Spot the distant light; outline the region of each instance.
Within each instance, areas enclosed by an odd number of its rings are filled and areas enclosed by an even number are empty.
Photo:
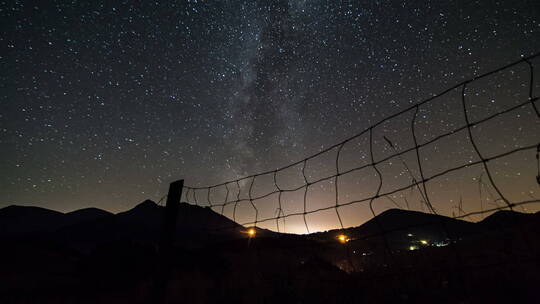
[[[416,250],[419,248],[417,246],[411,245],[409,248],[410,251]]]
[[[407,234],[408,237],[412,237],[414,235],[410,233]]]
[[[421,244],[426,245],[428,244],[428,241],[426,240],[420,240]]]
[[[250,238],[255,236],[256,234],[256,230],[254,228],[250,228],[247,232]]]
[[[338,239],[341,243],[345,243],[349,241],[350,240],[346,235],[342,234],[341,234],[339,235],[338,235],[337,239],[338,237]]]

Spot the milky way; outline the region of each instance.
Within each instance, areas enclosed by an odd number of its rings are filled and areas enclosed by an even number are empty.
[[[0,2],[0,152],[0,207],[12,204],[34,205],[64,211],[93,206],[113,211],[124,210],[147,198],[159,199],[172,181],[183,177],[190,186],[204,186],[287,165],[315,153],[366,128],[380,120],[457,83],[540,51],[540,9],[531,1],[211,1],[176,2],[79,1]],[[524,65],[471,86],[468,96],[488,99],[494,110],[523,100],[528,94],[529,69]],[[503,144],[510,147],[531,144],[540,134],[539,123],[531,108],[521,109],[516,122],[496,121],[485,133],[506,138]],[[460,199],[471,212],[478,203],[480,170],[437,183],[452,189],[442,191],[448,215]],[[430,122],[445,128],[460,126],[459,91],[437,105],[420,108],[421,136],[429,138]],[[493,169],[498,177],[508,177],[510,184],[527,175],[524,188],[506,190],[518,196],[538,198],[538,187],[529,181],[529,175],[534,177],[532,152]],[[425,152],[425,158],[445,162],[474,161],[470,144],[458,138],[450,142],[436,143]],[[407,115],[380,127],[387,138],[404,148],[411,116]],[[413,166],[414,157],[388,163],[388,189],[411,177],[402,164]],[[352,196],[357,189],[373,189],[372,171],[342,186],[346,195]],[[330,157],[308,169],[311,177],[333,169],[335,160]],[[479,136],[487,141],[481,148],[492,152],[500,147],[486,135]],[[375,139],[381,143],[378,156],[392,151],[380,135]],[[315,229],[335,226],[335,219],[323,218]],[[323,204],[328,191],[315,196],[314,208]],[[367,157],[365,146],[359,146],[355,158]],[[295,184],[294,178],[283,177],[282,184]],[[361,217],[351,217],[346,224],[359,223]],[[471,190],[458,193],[464,184],[471,184]],[[405,205],[402,194],[395,197],[397,203]],[[265,211],[271,216],[275,210],[274,204]],[[490,112],[478,100],[478,108]],[[349,214],[362,214],[359,209]]]

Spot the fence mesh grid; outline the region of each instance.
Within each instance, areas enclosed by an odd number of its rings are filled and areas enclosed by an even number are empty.
[[[345,228],[339,209],[345,206],[364,203],[368,205],[373,217],[377,215],[373,207],[374,203],[377,199],[385,197],[392,200],[390,195],[406,190],[417,189],[420,195],[420,200],[431,214],[439,214],[431,202],[427,183],[444,177],[454,172],[478,166],[484,170],[479,181],[479,188],[482,184],[488,193],[487,185],[491,186],[498,198],[489,193],[497,201],[504,203],[495,207],[464,213],[462,209],[453,218],[466,218],[470,216],[488,213],[504,209],[512,209],[518,206],[540,202],[540,199],[533,197],[527,200],[513,201],[504,194],[494,177],[488,163],[525,151],[536,151],[536,160],[540,149],[540,143],[536,137],[532,144],[517,146],[489,156],[478,147],[478,137],[474,133],[474,129],[506,114],[515,112],[526,107],[531,107],[538,119],[540,115],[537,104],[539,97],[534,95],[535,70],[532,61],[540,55],[534,54],[500,68],[464,81],[392,115],[372,125],[359,133],[308,157],[275,170],[263,172],[204,187],[184,186],[183,201],[196,205],[209,207],[223,215],[225,208],[231,205],[233,209],[231,219],[237,223],[237,208],[240,203],[248,203],[251,207],[254,215],[252,220],[238,223],[244,226],[257,226],[265,222],[275,221],[276,230],[280,232],[280,220],[285,226],[285,218],[297,216],[302,217],[306,233],[313,232],[306,217],[308,215],[334,209],[340,228]],[[475,120],[471,118],[471,108],[468,104],[470,98],[467,94],[468,86],[490,76],[514,68],[519,65],[525,65],[528,69],[529,78],[527,86],[528,96],[511,106],[499,110],[485,117]],[[464,123],[431,139],[420,143],[417,122],[420,109],[424,106],[439,102],[444,96],[458,91]],[[456,166],[428,175],[420,154],[420,150],[436,144],[449,137],[462,131],[467,132],[469,143],[472,147],[477,160]],[[374,129],[388,121],[412,114],[408,132],[412,138],[413,146],[399,151],[394,146],[393,142],[385,136],[383,138],[394,153],[379,159],[375,158],[374,145]],[[377,182],[374,195],[360,199],[354,199],[344,202],[339,202],[339,179],[354,172],[370,169],[374,170]],[[340,166],[340,156],[344,147],[362,136],[369,136],[367,151],[369,163],[344,170]],[[383,191],[384,180],[380,168],[387,161],[401,161],[412,180],[406,185]],[[332,205],[309,210],[308,192],[311,188],[326,181],[332,181],[336,198]],[[306,167],[309,162],[320,156],[335,153],[335,168],[334,173],[314,180],[309,180],[306,174]],[[288,188],[279,183],[279,173],[296,166],[300,166],[303,182],[300,186]],[[286,213],[282,203],[282,198],[285,193],[303,191],[303,199],[296,204],[302,205],[302,211]],[[262,217],[257,203],[273,195],[277,195],[277,203],[276,212],[269,216]],[[252,190],[258,179],[271,177],[273,189],[261,194],[255,195]],[[401,157],[412,151],[416,156],[416,164],[419,177],[415,177]],[[212,196],[213,192],[224,192],[220,201],[213,201]],[[484,174],[487,178],[487,183],[482,180]],[[540,182],[538,175],[536,180]]]
[[[233,252],[242,261],[234,266],[247,273],[249,268],[260,278],[269,273],[270,284],[276,284],[275,273],[268,271],[268,267],[278,267],[268,261],[278,259],[278,264],[288,270],[281,277],[284,282],[301,281],[308,286],[333,286],[339,294],[344,283],[355,291],[361,285],[364,295],[354,291],[344,293],[345,302],[396,300],[410,296],[429,302],[435,297],[485,300],[497,290],[507,290],[511,298],[532,296],[525,293],[536,288],[540,248],[537,225],[519,224],[508,230],[500,226],[493,226],[465,241],[451,222],[476,216],[483,217],[499,210],[514,210],[540,202],[537,189],[540,184],[540,117],[537,92],[540,86],[535,76],[534,60],[540,58],[538,53],[464,81],[379,121],[359,133],[308,157],[280,168],[243,177],[204,187],[183,186],[181,201],[208,208],[233,220],[227,226],[214,226],[203,222],[199,228],[218,235],[211,242],[220,242],[220,232],[246,233],[249,226],[271,226],[284,237],[286,246]],[[491,76],[501,73],[514,73],[518,68],[525,72],[527,81],[518,85],[524,93],[511,95],[510,105],[488,110],[475,104],[474,86]],[[433,203],[438,198],[430,188],[448,183],[449,176],[455,175],[459,180],[463,180],[471,168],[481,173],[477,179],[480,210],[464,211],[461,196],[451,216],[442,213],[445,207]],[[382,200],[397,208],[410,210],[415,201],[423,211],[438,222],[408,224],[395,226],[382,223],[376,211]],[[451,127],[427,139],[423,132],[431,126],[419,122],[428,105],[445,104],[445,98],[453,99],[461,120],[449,114],[448,119],[452,119]],[[460,163],[426,162],[428,151],[457,134],[463,134],[467,142],[458,142],[458,147],[468,147],[470,155]],[[346,273],[347,279],[312,275],[292,278],[287,265],[298,262],[303,266],[309,256],[326,260]],[[482,149],[482,144],[494,142],[494,138],[485,138],[479,128],[493,128],[492,121],[502,120],[503,125],[513,126],[510,117],[520,117],[525,110],[528,127],[518,127],[512,135],[517,141],[503,143],[502,147]],[[410,230],[437,225],[443,237],[421,250],[396,247],[396,234],[411,236]],[[515,157],[526,163],[527,173],[510,182],[502,183],[495,169],[497,162],[513,165],[508,159]],[[399,131],[400,138],[408,138],[409,146],[398,144],[393,136],[377,134],[377,128],[394,119],[405,125]],[[356,181],[368,195],[357,197],[341,186],[342,179],[355,178],[355,173],[370,171],[369,179]],[[331,212],[337,221],[330,234],[325,234],[309,216]],[[388,181],[384,171],[389,164],[400,164],[408,182],[398,186]],[[361,165],[343,166],[344,151],[362,137],[365,141],[354,156],[363,160]],[[315,178],[307,171],[309,162],[317,162],[323,157],[332,171]],[[292,217],[299,218],[308,237],[297,237],[287,228]],[[309,192],[318,187],[324,191],[327,205],[314,207]],[[253,300],[265,302],[267,298],[257,293],[265,287],[249,279],[246,286],[253,288]],[[298,177],[297,183],[286,183],[283,175],[295,167]],[[351,206],[362,206],[367,215],[342,210]],[[376,228],[359,233],[352,230],[370,222]],[[517,199],[512,191],[514,186],[528,189]],[[395,196],[405,191],[410,193],[399,197],[406,205],[406,209],[398,203]],[[364,215],[364,221],[354,219],[345,224],[350,215]],[[262,182],[268,186],[264,192],[253,190]],[[382,144],[387,148],[383,153],[377,153],[374,146]],[[249,207],[252,217],[245,221],[245,206]],[[290,202],[283,197],[293,193],[298,196]],[[415,239],[420,248],[425,240]],[[285,206],[293,204],[296,209],[292,211]],[[243,211],[238,211],[240,204],[245,205]],[[483,112],[478,119],[477,111]]]

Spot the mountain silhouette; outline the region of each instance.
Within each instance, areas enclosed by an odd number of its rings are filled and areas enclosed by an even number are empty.
[[[422,240],[432,243],[439,242],[444,242],[452,240],[457,240],[465,236],[474,234],[477,230],[475,223],[455,219],[443,216],[414,211],[397,209],[390,209],[385,211],[361,225],[354,227],[342,229],[337,229],[319,233],[313,234],[313,238],[323,241],[330,241],[335,242],[339,234],[345,234],[349,239],[363,241],[373,247],[380,248],[386,244],[394,249],[407,249],[414,242],[418,242]]]
[[[113,214],[97,208],[87,208],[67,213],[63,213],[38,207],[11,206],[0,209],[0,238],[8,239],[19,238],[38,238],[72,245],[78,248],[93,248],[100,243],[108,243],[123,240],[138,242],[155,242],[159,239],[164,211],[163,207],[150,200],[146,200],[131,209],[117,214]],[[207,242],[248,237],[244,232],[245,228],[238,224],[206,207],[195,206],[185,203],[180,203],[175,236],[185,246],[200,246]]]
[[[19,237],[38,233],[45,233],[53,231],[62,226],[63,222],[63,213],[39,207],[21,206],[12,205],[7,207],[0,209],[0,237],[4,238]]]
[[[113,215],[114,214],[101,209],[95,208],[83,208],[85,209],[81,209],[67,213],[65,214],[67,218],[74,222],[79,222],[93,220],[104,217]]]
[[[516,224],[521,223],[532,220],[539,217],[540,215],[539,213],[534,214],[530,214],[513,211],[507,210],[500,210],[495,212],[478,223],[485,228],[496,228],[512,226]]]
[[[417,211],[404,210],[400,209],[390,209],[385,211],[361,225],[353,228],[344,229],[350,231],[355,231],[364,234],[377,234],[381,232],[390,232],[399,231],[407,233],[416,230],[421,227],[431,226],[437,228],[435,230],[444,229],[438,226],[446,225],[451,230],[466,231],[475,224],[461,220],[457,220],[449,217],[425,213]]]
[[[115,214],[96,208],[87,208],[67,213],[63,213],[38,207],[10,206],[0,209],[0,238],[38,238],[72,245],[78,248],[92,249],[100,243],[110,243],[125,240],[136,242],[151,243],[158,242],[165,208],[148,199],[129,210]],[[335,242],[338,235],[345,233],[350,239],[382,241],[382,235],[394,248],[406,248],[411,244],[411,240],[427,240],[431,242],[440,242],[459,239],[484,231],[526,221],[538,217],[538,214],[527,214],[511,211],[498,211],[477,224],[443,216],[414,211],[395,209],[389,209],[357,227],[314,233],[307,237],[315,240]],[[201,247],[209,243],[223,242],[236,239],[249,238],[248,229],[217,213],[210,208],[191,205],[186,203],[180,203],[175,234],[177,245],[188,247]],[[286,235],[256,227],[256,237],[282,237]]]
[[[429,236],[437,238],[457,238],[462,235],[469,233],[473,230],[474,224],[472,223],[443,216],[414,211],[395,209],[389,209],[380,214],[359,227],[357,232],[363,235],[369,235],[382,233],[399,233],[400,235],[417,234],[429,234]]]
[[[396,268],[399,275],[391,275],[401,284],[403,270],[418,275],[405,277],[412,283],[407,294],[429,298],[427,290],[434,290],[444,297],[455,294],[459,278],[454,278],[455,268],[487,269],[465,283],[481,289],[478,294],[492,292],[494,284],[505,278],[505,287],[515,283],[512,295],[535,290],[537,279],[536,264],[503,264],[504,268],[515,267],[511,276],[497,276],[488,268],[513,256],[528,262],[536,253],[529,248],[540,248],[537,239],[540,213],[531,215],[513,212],[497,212],[478,223],[474,223],[421,212],[390,209],[359,226],[304,235],[278,233],[260,228],[243,227],[209,208],[181,203],[178,207],[178,220],[175,229],[175,245],[163,269],[171,269],[169,284],[182,293],[168,295],[179,300],[201,303],[200,299],[212,296],[212,303],[235,302],[248,291],[254,298],[286,288],[270,302],[283,300],[281,295],[298,294],[293,302],[305,302],[306,294],[318,291],[330,296],[321,302],[336,302],[338,296],[344,295],[342,303],[358,303],[349,296],[361,294],[370,294],[375,300],[388,291],[379,287],[397,283],[384,274]],[[152,282],[162,273],[160,263],[166,259],[157,248],[165,208],[147,199],[129,210],[115,214],[95,208],[88,208],[66,213],[35,207],[11,206],[0,209],[0,258],[7,263],[0,268],[0,302],[11,303],[15,299],[25,299],[17,302],[64,303],[117,303],[121,302],[142,303],[153,302]],[[346,234],[350,242],[343,242],[336,239],[339,234]],[[254,237],[245,232],[252,228],[257,232]],[[310,302],[317,302],[318,296],[313,293]],[[416,286],[429,285],[419,291]]]
[[[94,221],[104,217],[111,216],[112,213],[96,208],[86,208],[67,213],[63,213],[39,207],[21,206],[12,205],[7,207],[0,209],[0,237],[6,238],[19,237],[33,237],[48,234],[67,226],[81,223]]]

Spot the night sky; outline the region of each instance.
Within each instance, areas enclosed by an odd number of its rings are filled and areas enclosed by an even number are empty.
[[[540,51],[540,6],[538,1],[219,1],[190,1],[1,1],[0,11],[0,208],[11,204],[39,206],[66,212],[92,206],[115,212],[126,210],[147,198],[157,200],[166,193],[169,183],[182,177],[189,186],[205,186],[289,165],[353,135],[390,115],[463,81]],[[502,204],[479,166],[444,176],[427,184],[434,207],[443,214],[456,215]],[[469,85],[466,94],[472,122],[528,99],[529,66],[522,64]],[[539,142],[540,122],[530,104],[475,128],[473,134],[486,157]],[[535,150],[523,151],[489,164],[504,194],[514,201],[540,198],[540,190],[535,180],[536,170]],[[420,143],[464,124],[460,88],[419,109],[416,126]],[[477,160],[465,130],[420,150],[426,176],[448,168]],[[410,125],[414,112],[406,112],[373,130],[375,159],[412,147]],[[411,174],[420,179],[414,151],[381,164],[384,192],[411,182]],[[378,182],[373,168],[342,177],[339,186],[339,201],[344,202],[375,194]],[[369,137],[363,136],[345,146],[339,161],[341,171],[369,162]],[[425,211],[416,188],[374,201],[376,212],[395,206]],[[308,210],[336,204],[333,180],[313,185],[308,195]],[[305,171],[311,181],[335,173],[335,150],[307,163]],[[345,226],[358,225],[372,216],[365,203],[340,208]],[[338,227],[334,209],[308,216],[311,231]],[[279,175],[279,186],[292,188],[303,183],[300,164]],[[276,195],[256,202],[260,219],[276,215]],[[303,190],[282,197],[286,214],[302,209]],[[254,195],[273,190],[272,176],[261,177],[254,186]],[[253,212],[247,204],[239,204],[236,217],[239,222],[253,221]],[[287,221],[287,231],[305,232],[301,216]],[[213,203],[225,200],[223,188],[210,193]],[[199,203],[207,203],[206,190],[197,192]],[[535,78],[534,93],[540,91],[540,71]],[[538,207],[528,205],[517,210],[536,211]],[[245,198],[249,184],[240,183]],[[540,59],[531,61],[540,70]],[[275,230],[274,221],[266,226]],[[229,205],[224,212],[231,217]]]

